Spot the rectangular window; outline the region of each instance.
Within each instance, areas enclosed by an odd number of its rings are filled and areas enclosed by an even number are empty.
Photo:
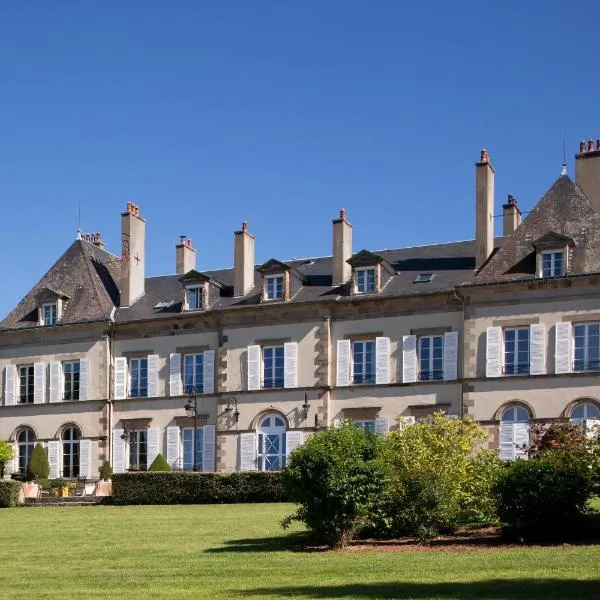
[[[281,275],[273,275],[265,277],[266,300],[274,300],[283,299],[284,281],[284,277]]]
[[[57,306],[55,302],[50,304],[44,304],[42,307],[42,319],[43,325],[55,325],[57,321]]]
[[[282,388],[284,385],[284,346],[276,346],[272,347],[263,347],[263,389],[278,388]]]
[[[143,471],[147,470],[147,429],[135,430],[129,432],[129,469]]]
[[[530,340],[529,335],[530,331],[528,327],[523,328],[518,328],[504,329],[504,374],[512,375],[521,374],[529,374],[530,368]]]
[[[193,387],[198,394],[203,393],[203,354],[199,353],[200,354],[194,354],[184,355],[184,393],[189,395]]]
[[[370,267],[368,268],[357,268],[355,272],[356,282],[356,293],[362,293],[371,292],[375,290],[375,268]]]
[[[577,324],[573,326],[574,344],[574,371],[595,371],[600,370],[600,324],[596,323],[588,323],[584,324]]]
[[[80,370],[80,365],[79,360],[75,362],[67,362],[63,363],[63,373],[64,381],[63,396],[64,400],[79,400],[79,394]]]
[[[147,397],[148,393],[148,362],[147,358],[132,358],[129,363],[130,377],[130,397]]]
[[[193,428],[186,428],[182,430],[183,446],[183,470],[192,470],[194,466],[193,461],[193,455],[194,451],[193,446]],[[203,451],[203,430],[199,427],[196,431],[195,448],[197,470],[202,471]]]
[[[202,287],[190,287],[186,289],[187,301],[187,307],[189,310],[202,309]]]
[[[359,421],[354,421],[355,426],[359,428],[363,429],[368,433],[375,433],[375,421],[373,420],[357,420]]]
[[[353,367],[353,376],[352,380],[354,384],[375,384],[375,341],[358,341],[352,343]]]
[[[541,256],[542,262],[542,277],[559,277],[564,275],[564,252],[560,251],[561,252],[543,252]]]
[[[434,381],[443,380],[443,335],[419,336],[418,343],[419,371],[419,381]]]
[[[25,365],[18,368],[19,376],[19,403],[34,403],[34,365]]]

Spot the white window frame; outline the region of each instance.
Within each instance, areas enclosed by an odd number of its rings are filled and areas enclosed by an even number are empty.
[[[193,377],[193,381],[190,387],[193,386],[198,394],[204,393],[204,356],[202,352],[198,353],[183,354],[182,358],[182,373],[183,393],[188,394],[190,390],[186,383],[186,363],[188,359],[193,360],[194,366],[192,373]],[[197,380],[198,372],[198,361],[200,361],[199,373],[200,381]]]
[[[539,277],[544,278],[561,277],[565,275],[567,268],[566,260],[567,254],[564,249],[553,249],[547,250],[540,251],[540,256]],[[550,274],[544,274],[544,256],[551,256],[551,263]],[[561,255],[562,263],[562,270],[560,274],[556,274],[555,256]]]
[[[17,451],[17,455],[15,464],[16,466],[15,471],[25,473],[28,462],[35,447],[36,441],[35,431],[29,427],[22,427],[18,432],[16,437]],[[20,441],[20,438],[23,433],[27,433],[25,441]],[[22,461],[24,464],[23,469],[19,468]],[[25,455],[23,458],[23,449],[25,451]],[[21,459],[25,458],[25,460]]]
[[[203,308],[204,300],[204,289],[202,283],[197,285],[190,285],[185,287],[185,296],[186,310],[199,310]],[[195,292],[197,304],[197,306],[191,306],[190,301],[190,292]]]
[[[43,303],[40,307],[40,324],[43,326],[50,326],[55,325],[58,321],[59,317],[58,310],[58,302],[52,302],[50,303]],[[50,319],[47,323],[46,316],[46,309],[50,309],[51,313],[50,315]]]
[[[359,267],[355,268],[355,293],[359,294],[366,293],[370,293],[376,291],[376,268],[371,266],[369,267]],[[372,273],[372,289],[369,289],[369,273]]]
[[[257,460],[258,470],[263,471],[274,471],[283,469],[286,465],[287,452],[286,449],[286,437],[287,429],[284,419],[279,415],[271,413],[262,417],[257,428]],[[267,452],[267,436],[278,436],[279,453]],[[279,464],[277,469],[269,468],[266,462],[269,457],[277,457]],[[268,419],[279,419],[284,425],[273,425],[265,426],[264,422]]]
[[[78,478],[80,475],[80,448],[81,432],[76,426],[65,427],[62,433],[61,438],[62,450],[60,459],[60,465],[62,476],[65,478]],[[67,432],[74,432],[77,436],[66,439],[65,436]],[[69,461],[68,470],[70,474],[67,474],[67,470],[65,470],[65,459],[69,456]],[[75,454],[77,457],[77,468],[74,470],[74,460]],[[65,452],[65,447],[69,448],[71,452]]]
[[[374,340],[361,340],[351,341],[351,355],[350,359],[351,371],[351,381],[352,385],[374,385],[376,382],[376,341]],[[355,346],[362,345],[362,355],[363,359],[357,372],[357,366],[355,363]],[[366,359],[367,353],[367,344],[372,344],[371,361],[371,370],[370,375],[367,371],[367,363]],[[358,382],[356,380],[356,375],[360,375],[362,381]]]
[[[128,468],[131,469],[134,465],[139,467],[140,470],[146,470],[149,468],[148,459],[148,429],[135,429],[128,431],[127,448]],[[140,450],[142,433],[145,437],[144,441],[146,449],[145,456],[146,463],[143,469],[140,463],[140,457],[141,455]],[[132,463],[131,459],[132,457],[132,442],[133,438],[136,438],[134,444],[136,450],[135,455],[136,462]]]
[[[129,392],[129,398],[139,398],[148,397],[148,357],[134,357],[129,359],[128,364]],[[146,361],[145,394],[138,393],[133,396],[133,387],[132,383],[135,375],[139,377],[141,382],[141,365],[142,361]],[[138,384],[140,388],[142,387]]]
[[[190,454],[191,462],[188,467],[185,462],[186,448],[185,450],[186,442],[186,432],[192,432],[192,436],[190,439],[190,444],[192,444],[194,427],[184,427],[180,429],[181,435],[181,468],[184,470],[192,470],[194,463],[193,449],[190,447]],[[196,457],[196,464],[199,470],[202,471],[204,452],[204,432],[203,427],[196,427],[196,434],[195,449]]]
[[[17,367],[18,381],[18,404],[31,404],[35,402],[35,387],[34,382],[35,378],[34,371],[34,364],[28,364],[26,365],[20,365]],[[22,369],[27,369],[26,380],[26,393],[25,400],[22,400],[21,393],[21,389]],[[31,388],[31,394],[30,398],[27,398],[27,391]]]
[[[531,333],[529,325],[523,327],[507,327],[502,329],[502,374],[510,376],[515,375],[530,375],[531,349]],[[520,331],[526,331],[528,342],[527,361],[525,365],[526,369],[522,371],[518,370],[519,365],[518,360],[518,333]],[[514,360],[512,365],[508,365],[506,361],[506,333],[510,331],[515,331],[515,339]],[[509,373],[509,366],[513,368],[513,372]]]
[[[596,405],[589,401],[583,401],[579,402],[572,408],[571,413],[569,420],[573,423],[581,424],[585,424],[588,419],[596,419],[600,418],[598,414],[599,411]],[[582,417],[574,417],[573,414],[579,407],[582,407],[584,416]],[[590,417],[588,407],[594,407],[596,414]]]
[[[79,400],[80,396],[80,375],[81,371],[80,366],[80,360],[74,361],[66,361],[62,363],[62,372],[61,399],[63,400],[72,401]],[[77,365],[77,373],[78,377],[77,384],[77,395],[69,398],[67,396],[67,388],[68,370],[66,367],[69,365]],[[73,392],[74,385],[71,381],[71,392]]]
[[[444,333],[439,334],[425,335],[418,336],[417,343],[417,357],[418,381],[444,381]],[[434,339],[441,339],[441,369],[438,370],[434,369],[434,357],[433,355]],[[428,364],[424,370],[421,357],[421,348],[424,340],[426,340],[427,338],[430,342],[429,356],[427,360]],[[423,373],[428,373],[429,377],[423,377]],[[439,373],[439,377],[433,376],[437,372]]]
[[[284,297],[284,293],[285,279],[283,274],[276,274],[274,275],[269,275],[265,276],[264,281],[264,294],[265,300],[269,301],[276,300],[282,300]],[[271,290],[269,284],[271,283],[273,284]]]
[[[263,346],[261,350],[262,366],[261,364],[262,376],[262,389],[279,389],[284,388],[285,378],[285,355],[284,344],[278,345]],[[280,377],[281,385],[275,385],[266,386],[267,377],[266,376],[266,369],[267,369],[265,357],[265,351],[272,351],[273,353],[272,363],[270,376],[270,380],[275,382],[277,384],[277,379],[276,375],[277,369],[277,362],[275,358],[276,350],[280,348],[281,358],[281,379]]]
[[[593,361],[596,362],[595,368],[587,368],[590,362],[589,355],[590,346],[589,343],[589,332],[591,325],[600,328],[600,323],[594,322],[588,323],[572,323],[572,354],[571,358],[572,368],[574,372],[596,372],[600,370],[600,356]],[[576,347],[576,330],[581,327],[585,327],[585,334],[584,336],[585,344],[583,348],[584,351],[583,368],[577,368],[576,355],[577,348]]]

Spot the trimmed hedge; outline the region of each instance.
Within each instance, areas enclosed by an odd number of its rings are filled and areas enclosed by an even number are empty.
[[[0,480],[0,508],[19,506],[19,494],[21,487],[21,483],[13,480]]]
[[[288,500],[283,487],[281,472],[245,472],[225,473],[165,472],[146,472],[112,474],[112,496],[115,504],[206,504],[280,502]]]

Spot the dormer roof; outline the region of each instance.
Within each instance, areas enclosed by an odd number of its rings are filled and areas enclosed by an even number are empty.
[[[354,254],[347,261],[353,268],[375,266],[379,264],[388,271],[390,275],[396,274],[396,271],[384,257],[380,254],[364,249]]]
[[[563,235],[554,231],[550,231],[539,238],[531,242],[531,245],[537,250],[542,250],[552,248],[556,248],[568,246],[572,247],[576,244],[571,237]]]

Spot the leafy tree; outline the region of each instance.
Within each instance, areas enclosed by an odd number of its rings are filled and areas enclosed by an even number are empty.
[[[0,441],[0,479],[4,479],[6,464],[14,458],[14,451],[12,446],[13,445],[6,441]]]
[[[42,445],[39,442],[35,447],[29,459],[26,471],[27,477],[28,480],[47,479],[49,475],[49,462],[45,451]]]
[[[172,471],[171,467],[162,455],[159,453],[154,460],[148,469],[148,471]]]
[[[385,487],[385,476],[380,457],[381,437],[368,433],[349,422],[345,422],[341,427],[315,433],[301,446],[291,453],[283,474],[285,489],[291,500],[299,504],[298,510],[283,521],[284,528],[295,520],[303,522],[311,531],[316,539],[333,547],[341,547],[351,540],[359,530],[371,524],[379,509],[379,495]]]

